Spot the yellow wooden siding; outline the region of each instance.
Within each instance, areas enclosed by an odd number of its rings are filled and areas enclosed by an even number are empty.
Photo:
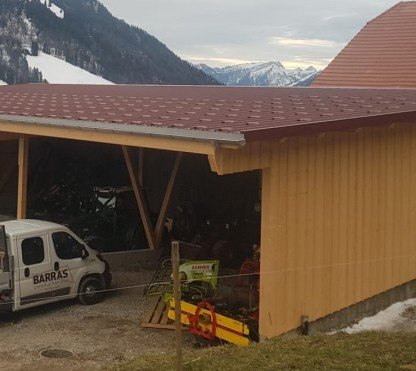
[[[416,278],[416,128],[411,124],[389,127],[360,129],[354,132],[321,134],[316,136],[291,138],[271,144],[271,166],[263,171],[262,247],[261,260],[260,330],[261,336],[270,337],[284,333],[299,326],[302,315],[308,315],[312,321]]]

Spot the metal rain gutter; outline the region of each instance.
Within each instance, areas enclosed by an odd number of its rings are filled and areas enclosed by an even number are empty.
[[[128,134],[140,136],[159,137],[214,143],[223,146],[231,146],[240,147],[245,145],[245,138],[243,134],[239,133],[233,133],[174,128],[118,123],[100,122],[77,120],[46,118],[28,116],[0,115],[0,121],[14,123],[36,126],[77,129],[88,131],[107,132],[123,134]]]

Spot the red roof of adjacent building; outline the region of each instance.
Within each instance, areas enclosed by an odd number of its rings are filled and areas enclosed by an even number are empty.
[[[411,120],[416,121],[416,89],[339,89],[317,88],[254,88],[198,86],[134,86],[122,85],[106,86],[33,84],[0,87],[0,121],[19,122],[36,125],[79,127],[85,129],[119,131],[132,133],[206,140],[240,141],[262,139],[320,131]]]
[[[312,85],[318,87],[328,86],[347,87],[400,87],[405,88],[416,87],[416,1],[400,2],[367,24],[315,80]]]

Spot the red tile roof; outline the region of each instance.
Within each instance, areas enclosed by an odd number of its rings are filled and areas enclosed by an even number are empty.
[[[0,87],[0,130],[2,121],[22,122],[39,125],[57,125],[99,130],[124,131],[129,130],[144,134],[183,137],[205,140],[219,138],[243,141],[301,134],[316,131],[348,128],[376,124],[397,122],[401,120],[416,120],[416,89],[337,89],[315,88],[252,88],[181,86],[133,86],[121,85],[109,86],[67,85],[46,85],[20,85]]]
[[[416,1],[400,2],[367,24],[343,50],[337,56],[312,84],[317,87],[327,86],[350,87],[400,87],[405,88],[416,87]]]

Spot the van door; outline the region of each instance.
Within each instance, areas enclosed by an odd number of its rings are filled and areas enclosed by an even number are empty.
[[[79,242],[74,236],[66,231],[55,231],[50,233],[52,263],[55,271],[65,277],[59,281],[59,285],[63,290],[65,288],[76,294],[79,288],[74,286],[79,282],[80,277],[86,273],[87,268],[87,261],[83,257],[83,252],[85,249],[84,245]]]
[[[63,294],[58,290],[51,274],[53,269],[50,257],[50,251],[47,234],[44,234],[36,236],[24,237],[17,239],[17,249],[19,264],[18,272],[20,293],[19,304],[16,309],[21,308],[31,307],[56,300],[55,297]]]

